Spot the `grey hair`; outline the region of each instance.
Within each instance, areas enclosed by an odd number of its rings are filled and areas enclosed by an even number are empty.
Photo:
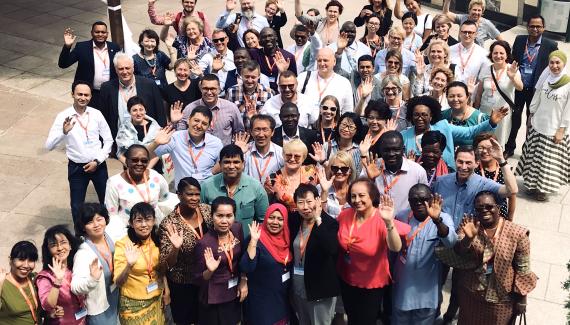
[[[130,62],[131,66],[134,66],[134,62],[133,58],[124,52],[121,51],[116,53],[113,59],[113,65],[116,66],[117,66],[119,60],[127,60]]]
[[[403,89],[403,87],[399,77],[397,76],[392,75],[388,75],[382,79],[380,86],[381,89],[385,88],[388,83],[392,83],[401,90]]]

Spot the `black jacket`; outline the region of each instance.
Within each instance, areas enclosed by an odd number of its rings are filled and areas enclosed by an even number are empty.
[[[535,85],[544,69],[548,66],[548,57],[550,53],[558,49],[557,43],[553,41],[548,39],[543,36],[542,38],[540,47],[536,59],[537,63],[533,72],[533,86]],[[522,64],[523,56],[525,55],[525,51],[528,35],[518,35],[515,39],[513,46],[512,55],[514,60],[520,65]]]
[[[76,62],[78,63],[74,79],[74,81],[80,80],[88,82],[92,84],[94,79],[95,68],[93,48],[93,40],[78,42],[73,49],[63,46],[62,50],[61,50],[58,62],[58,66],[63,69],[68,68]],[[117,77],[113,64],[113,59],[116,53],[120,51],[120,48],[118,44],[111,42],[106,42],[110,61],[109,60],[110,68],[110,80],[118,78]]]
[[[142,98],[145,104],[146,114],[156,120],[160,126],[165,126],[167,120],[165,107],[163,103],[161,93],[158,87],[154,81],[144,77],[134,76],[135,78],[137,96]],[[119,82],[117,77],[102,84],[101,89],[101,111],[109,126],[114,140],[118,130],[118,122],[119,118],[118,113],[118,108]]]
[[[313,153],[312,144],[318,142],[318,133],[314,130],[302,127],[299,126],[299,137],[302,142],[306,145],[309,153]],[[282,126],[276,128],[272,137],[271,141],[276,144],[282,147],[283,145],[283,130]],[[304,162],[305,165],[310,164],[315,164],[316,162],[308,155]]]
[[[337,274],[336,267],[339,247],[337,234],[339,229],[339,225],[337,221],[323,211],[321,214],[322,222],[320,226],[314,225],[308,240],[304,257],[304,276],[305,288],[308,302],[338,296],[340,292],[339,278]],[[302,217],[296,212],[291,214],[289,220],[291,249],[293,252],[293,242],[298,233],[302,223]]]

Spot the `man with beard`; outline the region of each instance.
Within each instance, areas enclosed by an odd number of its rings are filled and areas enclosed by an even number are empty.
[[[117,78],[113,62],[115,54],[120,51],[120,46],[115,43],[106,41],[108,36],[108,32],[107,25],[101,21],[96,21],[92,26],[91,33],[92,39],[88,41],[78,42],[73,50],[70,50],[76,38],[73,32],[70,28],[65,29],[64,34],[64,45],[61,51],[58,62],[58,66],[63,69],[67,68],[78,61],[77,69],[75,74],[74,81],[81,80],[92,84],[92,94],[89,106],[101,110],[100,93],[101,86],[104,82]]]
[[[370,96],[364,96],[362,103],[360,103],[360,111],[367,106],[370,100],[377,100],[382,98],[381,80],[374,77],[374,58],[368,54],[358,57],[358,69],[351,72],[348,72],[342,68],[339,60],[337,59],[334,69],[334,72],[348,79],[352,87],[353,96],[355,105],[357,105],[366,92],[362,89],[366,84],[371,90]],[[359,112],[355,109],[355,113],[359,114]]]
[[[189,16],[193,16],[199,18],[203,22],[204,28],[204,36],[208,38],[212,38],[212,29],[210,24],[204,13],[195,9],[197,0],[181,0],[183,10],[174,14],[168,13],[166,14],[171,16],[172,26],[178,35],[184,36],[184,32],[182,29],[182,23],[185,17]],[[148,0],[148,14],[152,24],[157,25],[165,25],[165,15],[157,15],[155,5],[156,0]]]
[[[223,90],[222,94],[228,89],[236,85],[244,83],[241,75],[241,71],[245,63],[246,62],[252,60],[248,50],[246,48],[240,47],[233,51],[235,68],[234,70],[230,70],[227,72],[226,81]],[[263,85],[266,88],[270,88],[269,79],[267,76],[262,73],[260,75],[259,83]]]
[[[287,70],[280,74],[278,81],[279,93],[268,100],[262,108],[260,112],[271,116],[275,121],[278,128],[282,123],[279,116],[283,105],[288,102],[296,104],[300,112],[298,125],[307,128],[318,120],[319,110],[314,108],[309,98],[305,95],[297,92],[298,83],[295,74],[291,71]]]
[[[280,127],[276,128],[271,141],[282,147],[286,143],[294,139],[299,139],[304,142],[307,146],[309,154],[303,164],[313,164],[316,162],[310,157],[313,153],[312,144],[316,143],[318,139],[318,135],[316,131],[303,127],[299,126],[299,115],[300,117],[298,106],[291,102],[288,102],[283,104],[280,111],[279,117],[282,123]]]
[[[251,120],[251,125],[250,132],[254,142],[246,143],[244,141],[239,144],[237,139],[235,143],[239,145],[243,144],[242,150],[245,149],[245,173],[253,178],[258,179],[263,185],[268,176],[281,169],[284,165],[283,151],[281,146],[276,144],[271,141],[275,130],[275,120],[270,116],[262,114],[257,114]]]
[[[249,51],[253,61],[257,61],[261,68],[261,72],[269,77],[270,85],[271,89],[277,92],[277,78],[280,73],[289,70],[296,74],[297,74],[297,68],[294,55],[284,50],[277,47],[277,35],[275,31],[269,27],[261,29],[260,36],[260,41],[261,49],[250,49]]]
[[[336,43],[330,44],[328,47],[335,51],[336,63],[343,70],[349,73],[357,69],[357,63],[359,58],[364,55],[371,55],[371,51],[369,47],[363,43],[355,39],[356,37],[356,26],[352,21],[347,21],[342,26],[340,30],[340,35]],[[336,71],[336,65],[334,70]]]
[[[265,213],[268,207],[268,197],[262,185],[258,180],[243,173],[244,169],[244,156],[240,147],[234,144],[229,144],[222,148],[220,154],[220,161],[221,173],[213,176],[202,183],[201,190],[201,201],[207,204],[211,204],[214,199],[220,196],[226,196],[232,199],[236,202],[236,221],[239,221],[243,226],[245,237],[249,235],[249,226],[254,220],[260,223],[263,221]]]
[[[218,19],[216,23],[216,28],[222,29],[233,23],[237,24],[237,38],[240,46],[245,47],[243,40],[243,33],[248,29],[254,29],[260,31],[264,28],[269,26],[267,19],[262,15],[255,12],[255,0],[240,0],[241,13],[230,13],[236,8],[236,0],[226,0],[226,8],[225,10]]]
[[[203,74],[212,73],[217,75],[220,81],[221,89],[225,89],[225,85],[228,71],[235,70],[236,68],[234,61],[234,53],[227,48],[229,38],[224,30],[215,29],[212,35],[213,36],[212,41],[216,50],[217,51],[208,53],[202,57],[198,63],[203,72]],[[224,95],[223,91],[221,95]]]

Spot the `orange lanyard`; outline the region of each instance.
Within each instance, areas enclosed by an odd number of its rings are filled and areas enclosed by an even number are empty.
[[[205,142],[204,145],[199,151],[197,155],[195,157],[192,148],[192,144],[190,143],[190,139],[188,133],[187,135],[187,140],[189,144],[188,151],[191,157],[193,163],[196,169],[198,168],[197,163],[205,148]]]
[[[198,222],[198,226],[199,232],[197,232],[193,226],[187,222],[185,221],[189,226],[190,230],[194,233],[197,238],[198,239],[202,239],[203,235],[202,223],[203,221],[199,208],[197,208],[196,211]],[[185,220],[182,216],[181,211],[180,213],[180,208],[179,206],[175,212],[181,216],[183,220]]]
[[[110,248],[106,240],[107,239],[104,239],[107,250],[107,252],[103,252],[95,245],[96,248],[99,253],[105,261],[109,267],[110,273],[113,273],[114,266],[113,261],[112,253]]]
[[[9,281],[17,288],[27,304],[30,311],[35,324],[38,324],[36,312],[38,307],[38,303],[36,298],[31,280],[27,277],[27,284],[30,291],[32,295],[33,305],[28,295],[24,291],[22,286],[13,279],[11,274],[10,274],[5,278]]]
[[[270,163],[273,155],[273,152],[270,152],[269,155],[269,159],[267,159],[263,168],[263,170],[260,170],[260,168],[259,163],[255,154],[252,154],[252,157],[254,161],[255,165],[257,171],[259,176],[259,179],[262,183],[265,174]]]
[[[525,54],[527,58],[529,65],[531,65],[535,58],[538,53],[538,50],[536,51],[534,55],[530,56],[528,49],[528,38],[525,47]]]
[[[140,251],[144,258],[147,265],[147,272],[149,277],[149,281],[152,281],[152,273],[153,269],[152,252],[152,248],[150,244],[150,241],[153,240],[149,238],[148,240],[148,244],[146,244],[146,245],[148,249],[148,258],[147,260],[147,256],[142,249],[143,248],[139,248]]]
[[[135,87],[134,80],[132,84],[128,87],[123,87],[119,82],[119,92],[126,105],[126,104],[128,101],[133,95],[136,88]]]
[[[86,112],[87,117],[87,121],[84,125],[82,122],[79,115],[78,114],[74,114],[76,115],[76,120],[79,124],[81,128],[85,131],[86,139],[89,140],[88,131],[88,126],[90,121],[90,117],[89,112]]]
[[[400,175],[399,171],[396,175],[388,185],[387,179],[385,173],[385,171],[384,162],[382,168],[381,173],[383,178],[384,188],[384,194],[388,194],[389,192],[397,182],[399,179]]]
[[[507,67],[506,67],[499,71],[498,70],[498,74],[495,74],[495,70],[494,68],[491,72],[496,76],[495,80],[498,82],[496,83],[500,82],[501,78],[503,74],[507,69]],[[496,90],[496,86],[494,82],[492,82],[491,85],[491,92],[493,96]]]
[[[127,170],[126,172],[131,184],[135,189],[141,197],[145,203],[149,203],[151,199],[150,191],[148,181],[148,180],[143,173],[143,178],[145,185],[147,194],[147,198],[145,198],[144,193],[139,189],[137,185],[133,179],[130,175],[129,171]]]
[[[353,217],[353,221],[350,228],[349,227],[349,232],[347,241],[347,245],[346,254],[349,255],[350,253],[350,246],[354,243],[356,242],[356,238],[355,238],[352,236],[354,228],[355,228],[356,224],[356,212],[355,210]]]
[[[273,70],[276,64],[275,60],[272,61],[274,61],[273,64],[270,64],[270,61],[268,56],[266,55],[264,55],[265,60],[267,65],[269,69],[270,74],[274,73],[273,72]]]
[[[461,68],[463,72],[464,72],[467,65],[473,53],[475,48],[475,44],[473,44],[469,52],[469,54],[466,60],[464,60],[463,56],[463,52],[462,54],[464,48],[460,43],[458,48],[461,64]]]
[[[233,276],[233,256],[234,256],[232,244],[233,242],[233,236],[231,232],[229,232],[228,237],[228,241],[224,244],[220,243],[219,237],[218,240],[218,245],[221,246],[224,253],[227,259],[228,267],[230,271],[230,272]]]
[[[96,54],[99,59],[104,65],[105,68],[108,68],[107,58],[107,54],[102,55],[102,53],[107,53],[108,51],[106,47],[103,49],[99,49],[98,47],[94,47],[93,49],[95,54]]]
[[[428,216],[416,229],[411,236],[406,235],[406,249],[410,247],[410,245],[418,234],[425,226],[430,220],[431,218]],[[411,211],[408,217],[408,224],[413,216],[413,212]]]
[[[498,178],[500,168],[498,165],[497,167],[493,178],[493,182],[494,181],[496,182]],[[486,178],[485,171],[482,165],[480,163],[480,169],[481,175],[482,177]]]
[[[375,144],[378,140],[380,137],[384,132],[381,131],[380,133],[373,138],[372,139],[371,143],[371,147],[375,145]],[[369,130],[368,134],[371,135],[370,131]]]
[[[324,92],[325,92],[333,78],[334,78],[334,74],[327,82],[325,79],[325,85],[324,89],[321,90],[320,79],[322,78],[320,78],[317,73],[316,80],[317,78],[317,86],[319,94],[319,101],[321,100]]]
[[[305,241],[303,233],[302,224],[299,231],[299,243],[300,253],[301,255],[300,260],[303,261],[306,248],[309,239],[314,225],[314,223],[310,225],[308,229],[309,231],[306,239]]]

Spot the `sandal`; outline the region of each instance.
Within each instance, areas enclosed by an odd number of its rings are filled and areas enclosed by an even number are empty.
[[[547,201],[547,194],[543,192],[537,191],[535,195],[535,199],[536,201],[540,201],[542,202]]]

